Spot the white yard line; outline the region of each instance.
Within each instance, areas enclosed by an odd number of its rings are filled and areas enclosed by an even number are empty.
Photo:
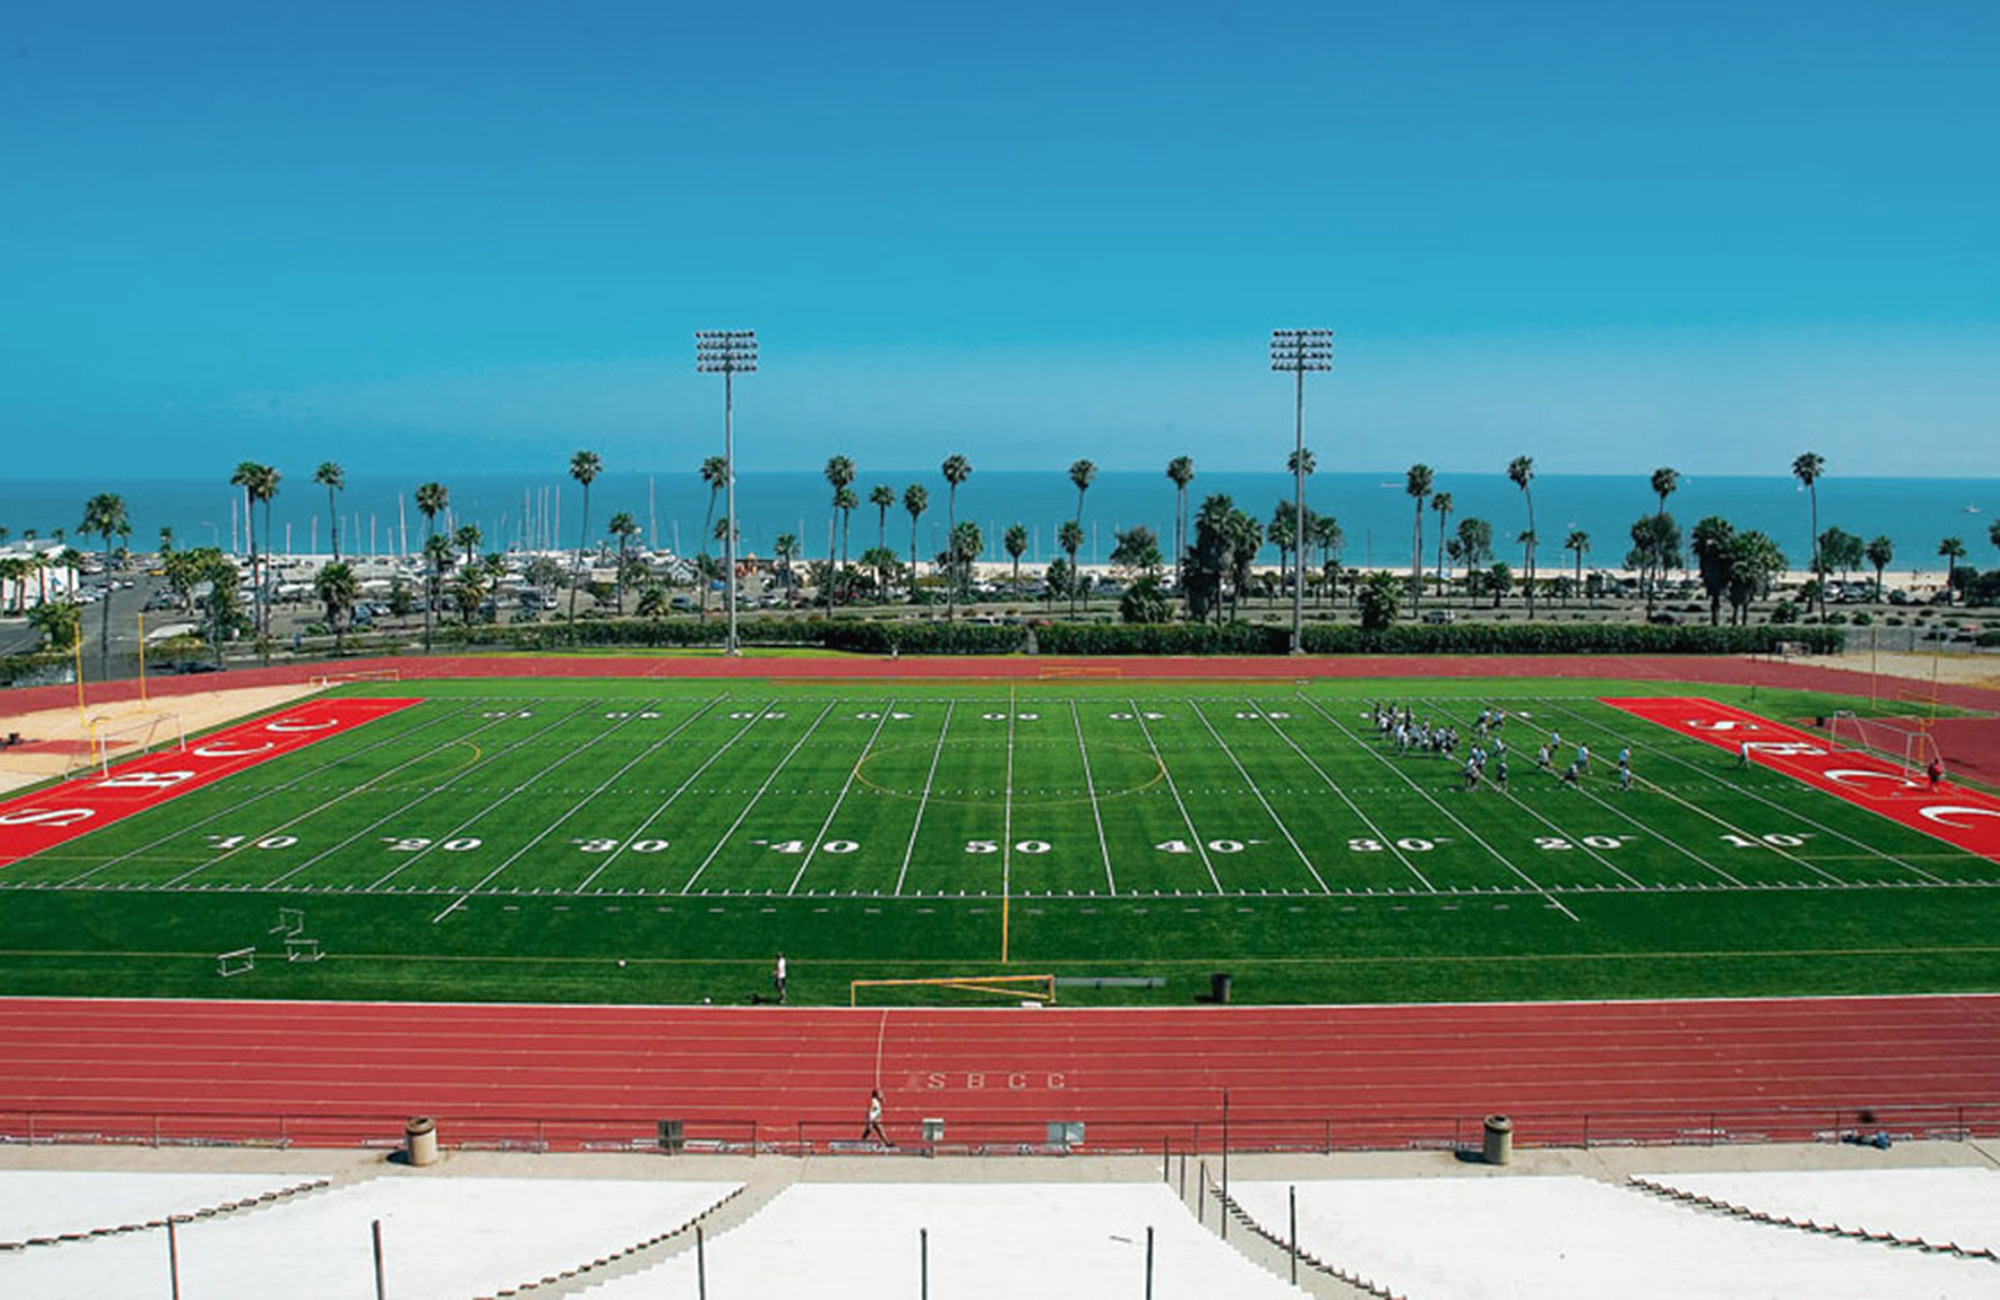
[[[556,761],[538,770],[526,780],[506,790],[479,811],[464,819],[443,835],[431,839],[430,843],[412,853],[402,862],[367,887],[372,891],[433,853],[443,844],[451,841],[476,824],[479,820],[532,787],[551,772],[576,757],[589,751],[597,741],[629,725],[637,715],[635,711],[611,728],[581,745],[569,749]]]
[[[919,805],[895,885],[894,894],[901,896],[933,785],[935,774],[943,749],[955,702],[948,699],[945,703],[944,720],[920,797]]]
[[[1189,834],[1191,843],[1199,855],[1219,895],[1224,892],[1209,856],[1206,846],[1195,827],[1185,803],[1146,722],[1145,712],[1136,700],[1128,697],[1127,704],[1147,741],[1152,754],[1178,807]],[[1184,701],[1193,707],[1192,699]]]
[[[492,882],[502,872],[541,843],[628,772],[714,708],[723,697],[717,696],[639,752],[582,797],[567,810],[509,855],[496,867],[467,890],[453,907],[457,906]],[[644,710],[663,707],[665,702],[653,702],[631,711],[635,719]],[[606,733],[600,740],[608,738],[612,733]]]
[[[754,727],[764,714],[778,702],[775,698],[757,707],[741,729],[714,751],[662,802],[596,867],[570,892],[580,894],[611,865],[620,857],[628,846],[643,837],[645,831],[651,827],[695,780]]]
[[[1336,717],[1300,691],[1297,697],[1367,753],[1392,771],[1443,815],[1483,848],[1497,861],[1523,881],[1552,907],[1576,922],[1581,919],[1542,885],[1499,851],[1395,764],[1360,740]]]
[[[1115,877],[1109,852],[1100,808],[1096,797],[1087,748],[1080,722],[1080,714],[1074,700],[1067,701],[1072,715],[1086,782],[1087,795],[1095,822],[1097,835],[1106,873],[1108,893],[1116,895]]]
[[[836,699],[829,703],[773,769],[731,825],[718,840],[708,855],[679,890],[682,895],[690,893],[694,885],[744,822],[778,776],[816,731],[818,727],[840,701]]]
[[[1324,892],[1332,892],[1326,882],[1257,785],[1232,748],[1214,727],[1200,707],[1190,700],[1190,705],[1212,737],[1230,759],[1243,780],[1308,872]],[[1263,716],[1260,708],[1257,716]],[[1256,709],[1255,701],[1250,704]]]
[[[884,726],[895,709],[896,702],[892,697],[882,710],[864,748],[851,769],[833,805],[815,836],[787,890],[787,896],[793,895],[806,873],[869,755]]]
[[[421,792],[337,843],[308,859],[286,875],[286,879],[310,867],[357,841],[387,822],[435,796],[447,787],[432,787]],[[495,751],[493,755],[480,759],[469,768],[453,774],[454,779],[468,774],[496,760],[583,712],[590,705],[586,704],[537,731]],[[508,719],[495,719],[493,725]]]
[[[294,778],[226,806],[217,812],[169,832],[104,862],[60,883],[64,887],[77,883],[101,871],[129,860],[209,824],[239,815],[249,806],[271,796],[287,791],[311,778],[321,775],[340,763],[374,751],[470,712],[472,705],[453,712],[441,713],[438,717],[405,731],[397,731],[361,748],[327,760]],[[353,791],[343,791],[337,799]]]
[[[1776,811],[1782,815],[1815,826],[1820,833],[1843,841],[1872,855],[1934,883],[1945,883],[1942,878],[1883,851],[1863,841],[1831,828],[1810,817],[1790,809],[1754,791],[1705,770],[1669,752],[1639,740],[1634,745],[1640,750],[1657,754],[1725,787]],[[1630,741],[1628,735],[1553,702],[1549,706],[1623,743]],[[1850,882],[1790,853],[1779,846],[1763,845],[1769,850],[1836,883],[1845,885]],[[1732,832],[1763,844],[1761,837],[1715,817],[1720,824],[1730,826]]]
[[[1011,867],[1012,835],[1011,826],[1013,777],[1015,753],[1015,732],[1017,720],[1017,689],[1010,683],[1008,702],[1008,726],[1006,760],[1003,794],[1003,832],[1001,844],[1002,864],[1002,905],[1011,894]]]
[[[1375,840],[1391,852],[1425,889],[1435,893],[1437,889],[1396,844],[1395,837],[1388,836],[1303,748],[1286,732],[1277,723],[1261,705],[1255,705],[1260,717],[1310,766],[1332,793],[1338,796],[1353,814],[1368,828]]]

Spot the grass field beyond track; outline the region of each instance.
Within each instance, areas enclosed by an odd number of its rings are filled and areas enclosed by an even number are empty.
[[[426,702],[0,870],[0,987],[19,993],[742,1002],[767,993],[772,954],[789,954],[794,1002],[846,1002],[851,979],[1040,971],[1119,983],[1062,988],[1064,1002],[1189,1002],[1225,970],[1243,1001],[1340,1001],[1898,992],[1995,988],[2000,983],[1999,866],[1596,703],[1596,695],[1658,693],[1658,686],[1580,682],[1066,683],[1014,688],[926,682],[821,685],[583,681],[390,683],[359,689]],[[1461,790],[1457,763],[1393,750],[1367,717],[1377,699],[1471,735],[1482,706],[1506,708],[1511,788]],[[1704,687],[1704,693],[1777,718],[1829,710],[1821,697]],[[1585,742],[1598,760],[1579,789],[1536,770],[1532,755],[1553,730],[1563,735],[1559,767]],[[217,953],[255,946],[256,970],[222,979]],[[323,960],[286,962],[284,930],[317,941]],[[1612,757],[1628,746],[1638,781],[1619,791]]]

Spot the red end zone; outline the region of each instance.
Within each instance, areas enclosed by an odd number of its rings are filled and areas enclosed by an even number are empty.
[[[1925,781],[1909,779],[1899,767],[1862,752],[1831,748],[1818,737],[1705,698],[1606,698],[1600,702],[1734,753],[1743,753],[1757,765],[1776,769],[1810,786],[1973,853],[2000,862],[2000,799],[1941,780],[1934,790]]]
[[[415,699],[352,698],[305,702],[268,717],[213,733],[181,749],[160,752],[117,765],[106,775],[0,803],[0,866],[4,866],[273,758],[340,734],[417,703]]]

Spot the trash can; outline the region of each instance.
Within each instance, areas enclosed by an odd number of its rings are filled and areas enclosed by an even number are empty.
[[[1232,977],[1229,973],[1218,972],[1211,975],[1211,1001],[1217,1004],[1227,1004],[1231,1001]]]
[[[660,1151],[669,1154],[676,1154],[685,1150],[684,1121],[680,1119],[662,1119],[657,1122],[657,1141]]]
[[[1510,1117],[1503,1115],[1488,1115],[1484,1121],[1483,1160],[1487,1164],[1504,1166],[1510,1163],[1512,1146],[1512,1123]]]
[[[412,1166],[421,1167],[436,1163],[439,1155],[435,1124],[432,1118],[425,1116],[411,1118],[406,1124],[406,1153],[408,1161]]]

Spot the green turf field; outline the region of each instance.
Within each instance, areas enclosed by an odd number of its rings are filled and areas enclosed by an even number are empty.
[[[625,682],[397,682],[357,689],[427,702],[0,870],[0,987],[12,992],[741,1002],[762,991],[772,953],[789,953],[795,1001],[846,1002],[849,979],[1022,971],[1165,980],[1159,988],[1063,989],[1063,1001],[1187,1002],[1227,970],[1242,1000],[1305,1001],[1903,991],[2000,987],[2000,866],[1595,703],[1594,695],[1663,693],[1658,686],[1599,682],[1059,683],[1015,688],[946,683]],[[1511,786],[1463,790],[1457,762],[1394,750],[1367,715],[1379,699],[1471,736],[1482,707],[1506,708]],[[1599,757],[1579,789],[1536,770],[1533,753],[1552,730]],[[1703,687],[1705,693],[1776,717],[1827,711],[1824,698]],[[301,927],[325,959],[285,962],[283,929]],[[256,970],[221,979],[216,953],[254,946]],[[1611,758],[1629,745],[1638,781],[1620,792]]]

